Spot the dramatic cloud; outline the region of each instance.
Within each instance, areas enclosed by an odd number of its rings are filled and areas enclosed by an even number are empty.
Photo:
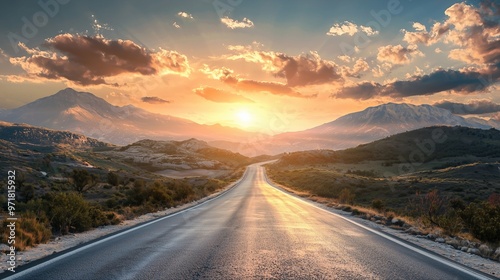
[[[26,56],[9,58],[12,64],[21,66],[27,73],[30,78],[41,78],[55,80],[68,80],[81,85],[87,85],[108,84],[104,78],[113,77],[121,74],[130,73],[141,75],[156,75],[175,74],[188,76],[191,70],[186,56],[176,52],[164,50],[152,51],[140,46],[129,40],[109,40],[99,36],[93,37],[80,35],[62,34],[52,38],[47,39],[44,45],[48,50],[30,49],[20,42],[19,46],[29,54]]]
[[[378,47],[378,53],[377,58],[379,61],[392,63],[393,64],[406,64],[410,63],[413,57],[418,56],[423,56],[423,53],[419,51],[416,45],[409,45],[408,47],[404,47],[401,45],[390,45],[386,46]]]
[[[233,60],[242,59],[248,62],[258,63],[262,65],[264,71],[271,72],[274,76],[286,79],[286,85],[291,87],[313,85],[329,83],[336,81],[342,81],[342,77],[336,64],[331,61],[323,60],[316,52],[312,52],[295,56],[290,56],[286,54],[269,51],[265,51],[255,50],[251,47],[239,46],[229,46],[228,49],[237,53],[226,58]]]
[[[457,103],[449,101],[443,100],[445,101],[438,102],[432,105],[434,106],[446,109],[450,111],[455,114],[463,115],[474,114],[483,114],[500,112],[500,105],[488,100],[474,100],[466,104],[462,103]]]
[[[178,13],[177,15],[182,18],[189,19],[193,19],[193,16],[190,14],[186,12],[181,12],[183,11],[179,12]]]
[[[480,65],[495,64],[500,62],[500,22],[499,15],[500,7],[497,1],[483,1],[479,8],[463,3],[457,3],[448,8],[445,12],[447,19],[443,22],[436,22],[429,32],[419,26],[413,26],[418,31],[414,32],[403,30],[405,41],[411,44],[415,44],[419,43],[427,45],[431,45],[441,40],[445,43],[458,46],[459,48],[451,50],[449,54],[450,58],[468,63],[472,63]]]
[[[428,75],[416,76],[412,80],[391,82],[384,85],[377,83],[373,83],[369,82],[361,83],[351,87],[346,87],[331,95],[338,98],[367,99],[385,96],[394,98],[421,95],[431,95],[439,92],[448,91],[464,94],[469,94],[478,91],[483,91],[499,79],[500,73],[495,65],[487,71],[480,72],[474,71],[438,70]]]
[[[201,88],[194,89],[193,92],[198,95],[210,101],[220,103],[254,103],[254,101],[243,96],[236,94],[231,93],[223,90],[211,87],[199,87]]]
[[[227,17],[223,17],[220,19],[222,23],[226,25],[227,27],[231,29],[244,28],[250,28],[254,26],[254,23],[250,20],[246,18],[245,17],[242,21],[238,21],[230,18],[226,16]]]
[[[439,69],[427,75],[422,75],[421,71],[416,71],[415,75],[407,75],[408,81],[392,81],[384,84],[372,83],[362,83],[339,90],[334,96],[341,98],[366,99],[384,96],[397,98],[402,97],[420,95],[429,95],[445,91],[462,94],[470,94],[484,91],[500,80],[500,7],[497,1],[485,1],[479,8],[463,3],[454,4],[444,12],[448,18],[443,22],[436,22],[429,32],[421,23],[413,23],[416,32],[408,32],[404,30],[404,40],[411,44],[407,47],[397,46],[387,46],[379,48],[377,60],[401,64],[411,62],[411,55],[421,55],[417,48],[414,44],[419,43],[430,45],[439,41],[460,47],[449,51],[449,58],[472,64],[459,70],[446,69]],[[486,108],[488,104],[471,104],[480,108]],[[438,53],[442,50],[435,49]],[[479,113],[482,109],[475,110]],[[474,107],[463,107],[469,109]]]
[[[199,70],[213,79],[217,79],[230,86],[238,90],[242,91],[263,92],[267,92],[276,95],[284,95],[293,97],[306,98],[316,97],[316,95],[304,95],[296,91],[292,88],[285,84],[280,83],[276,82],[258,81],[240,78],[233,74],[232,70],[224,67],[220,68],[211,69],[206,65],[203,66],[205,67]]]
[[[365,33],[366,35],[371,36],[377,35],[379,32],[375,30],[368,26],[359,25],[361,26],[359,26],[353,23],[348,21],[344,21],[343,23],[335,23],[326,34],[332,36],[340,36],[346,34],[350,36],[352,36],[359,32]]]
[[[155,96],[151,97],[145,96],[147,97],[143,97],[140,99],[144,102],[154,104],[159,104],[170,103],[170,101],[166,100],[163,99]]]

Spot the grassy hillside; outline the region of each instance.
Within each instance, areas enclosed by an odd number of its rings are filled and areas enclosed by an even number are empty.
[[[20,219],[19,225],[16,229],[18,238],[16,245],[19,250],[47,241],[54,235],[84,231],[97,226],[118,223],[122,220],[129,219],[141,214],[175,206],[204,197],[220,189],[241,176],[245,167],[252,159],[227,151],[211,147],[204,142],[194,139],[183,141],[157,141],[145,140],[123,147],[118,147],[76,134],[22,125],[14,125],[7,123],[0,123],[0,172],[6,176],[9,170],[15,171],[16,203],[16,214]],[[152,171],[178,168],[187,171],[198,168],[206,168],[220,171],[217,176],[197,176],[181,177],[177,179],[164,177],[150,172]],[[1,188],[0,193],[0,217],[8,216],[6,198],[7,188]],[[3,226],[0,232],[0,242],[6,242],[7,227]]]
[[[290,153],[282,157],[281,163],[295,165],[304,162],[311,164],[334,163],[360,163],[364,161],[381,161],[387,165],[395,164],[403,162],[416,161],[424,163],[445,158],[461,157],[465,156],[486,157],[500,157],[500,131],[493,129],[488,130],[474,129],[463,127],[428,127],[395,135],[376,141],[353,148],[339,151],[314,151]]]
[[[500,220],[500,154],[500,131],[494,129],[484,130],[459,127],[430,127],[400,134],[354,148],[340,151],[318,150],[286,154],[276,163],[268,166],[268,174],[275,181],[294,190],[316,196],[328,198],[341,203],[373,208],[377,211],[394,213],[415,219],[430,227],[438,226],[451,234],[470,233],[483,241],[500,242],[500,230],[497,225]],[[433,202],[439,201],[439,205],[434,208],[435,213],[429,214],[429,209],[423,209]],[[481,217],[481,225],[473,224],[474,217]],[[488,215],[477,209],[491,209]]]

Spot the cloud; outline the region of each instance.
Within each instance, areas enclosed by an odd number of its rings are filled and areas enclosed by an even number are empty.
[[[379,97],[391,97],[396,98],[420,95],[430,95],[445,91],[450,91],[462,94],[469,94],[486,90],[490,86],[499,80],[500,76],[500,72],[497,65],[480,71],[472,70],[447,70],[439,69],[427,75],[414,76],[412,80],[398,81],[391,82],[383,85],[378,83],[368,82],[361,83],[354,86],[346,87],[341,89],[331,96],[339,98],[368,99]]]
[[[340,98],[367,99],[378,97],[390,97],[397,98],[420,95],[430,95],[447,91],[460,94],[471,94],[485,91],[500,80],[500,22],[498,18],[500,7],[496,1],[485,1],[479,8],[463,3],[454,4],[445,11],[447,18],[444,22],[435,22],[429,32],[423,24],[413,23],[415,32],[404,31],[404,40],[410,44],[407,48],[400,45],[379,47],[377,59],[386,63],[407,64],[416,56],[422,55],[415,44],[431,45],[439,41],[457,47],[449,52],[448,57],[454,59],[471,64],[458,70],[452,69],[438,69],[425,76],[419,69],[413,74],[407,74],[407,80],[388,81],[383,83],[366,82],[340,89],[331,95]],[[376,76],[384,74],[380,66],[371,70]],[[442,49],[436,49],[436,52],[440,53]]]
[[[151,96],[145,96],[147,97],[142,97],[141,100],[146,103],[157,104],[171,103],[169,102],[171,101],[165,100],[163,99],[155,96],[149,97]]]
[[[204,66],[200,71],[213,79],[216,79],[238,90],[242,91],[263,92],[267,92],[276,95],[283,95],[287,96],[303,98],[307,98],[316,97],[316,95],[304,95],[296,91],[288,85],[281,83],[277,82],[259,81],[239,78],[238,76],[234,75],[234,71],[230,69],[224,67],[211,69],[205,64]]]
[[[348,77],[353,77],[358,78],[360,77],[360,73],[368,71],[370,68],[368,64],[365,60],[360,58],[356,61],[354,66],[351,68],[344,66],[341,67],[342,75]]]
[[[9,60],[9,56],[5,53],[3,49],[0,48],[0,62],[7,61]]]
[[[351,61],[351,57],[346,55],[340,55],[342,56],[337,56],[341,61],[342,59],[342,61],[347,63]]]
[[[178,29],[182,27],[176,22],[175,21],[172,25],[176,28]]]
[[[123,74],[150,75],[160,75],[173,74],[188,76],[191,70],[186,56],[174,51],[161,49],[154,51],[144,48],[129,40],[108,40],[101,36],[92,37],[82,35],[62,34],[46,40],[44,46],[48,49],[44,51],[37,48],[31,49],[20,42],[19,46],[29,54],[26,56],[10,58],[10,63],[22,67],[29,77],[53,80],[67,80],[83,86],[103,84],[109,84],[105,79]]]
[[[235,20],[230,18],[226,16],[227,17],[223,17],[220,19],[222,23],[226,25],[227,27],[231,29],[244,28],[250,28],[254,26],[254,23],[250,20],[247,18],[243,18],[243,20],[241,21]]]
[[[344,21],[343,23],[337,23],[333,24],[333,25],[326,34],[332,36],[340,36],[346,34],[350,36],[352,36],[359,32],[365,33],[366,35],[371,36],[377,35],[379,32],[375,30],[368,26],[359,25],[361,26],[359,26],[353,23],[348,21]]]
[[[193,16],[190,14],[186,12],[181,11],[177,13],[178,16],[182,18],[189,19],[193,19]]]
[[[223,90],[211,87],[201,87],[193,90],[194,93],[210,101],[220,103],[254,103],[254,101],[243,96],[236,94],[231,93]]]
[[[447,18],[444,22],[436,22],[429,32],[416,28],[416,32],[403,30],[405,41],[411,44],[420,44],[431,45],[439,41],[442,41],[447,44],[458,46],[458,48],[454,49],[449,52],[449,58],[465,62],[484,66],[499,63],[500,59],[500,21],[498,16],[500,9],[498,2],[492,1],[483,1],[479,8],[467,4],[463,2],[454,4],[444,11]]]
[[[404,47],[401,45],[389,45],[383,46],[378,48],[377,58],[379,61],[392,63],[395,64],[406,64],[410,63],[415,56],[423,56],[423,52],[419,51],[416,45],[409,45],[408,47]]]
[[[310,52],[306,54],[302,54],[297,56],[292,56],[282,53],[270,51],[265,51],[255,50],[251,47],[237,46],[228,46],[228,49],[236,53],[225,58],[232,60],[242,59],[246,61],[261,64],[264,71],[271,72],[275,77],[286,78],[286,85],[291,87],[313,85],[323,84],[338,81],[342,81],[343,77],[339,72],[337,65],[331,61],[324,60],[315,52]]]
[[[497,104],[489,100],[473,100],[466,104],[462,103],[458,103],[445,100],[433,104],[433,106],[439,107],[450,111],[455,114],[461,115],[476,114],[483,114],[500,112],[500,104]]]
[[[418,31],[425,32],[427,31],[426,27],[422,24],[418,22],[414,22],[412,26],[413,26],[414,29]]]
[[[491,115],[491,120],[493,120],[499,122],[500,122],[500,113],[498,113],[496,114],[492,116]]]

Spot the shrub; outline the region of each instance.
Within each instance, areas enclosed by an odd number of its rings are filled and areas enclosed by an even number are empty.
[[[188,184],[175,180],[177,181],[169,182],[168,188],[173,191],[173,193],[172,198],[176,201],[181,201],[185,200],[190,196],[194,194],[194,192],[192,188]]]
[[[493,205],[486,202],[480,203],[472,203],[467,206],[461,213],[461,217],[467,229],[477,238],[483,241],[492,242],[492,243],[500,241],[500,227],[498,226],[500,223],[500,206]]]
[[[13,244],[16,248],[16,249],[20,251],[24,250],[28,247],[32,247],[38,244],[47,242],[51,236],[51,232],[50,227],[46,220],[42,218],[38,218],[31,212],[27,212],[22,214],[17,221],[15,230],[16,234],[15,244]],[[3,231],[2,238],[2,243],[7,244],[7,240],[10,231],[6,226],[10,223],[5,219],[2,226]]]
[[[81,195],[73,192],[68,193],[54,193],[49,196],[49,202],[48,216],[51,224],[54,229],[62,234],[66,234],[73,230],[77,232],[81,232],[90,229],[93,223],[89,212],[90,210],[90,206]]]
[[[164,184],[158,181],[152,184],[147,186],[142,180],[136,180],[134,183],[134,187],[129,191],[127,193],[127,200],[129,205],[136,206],[140,206],[147,207],[143,211],[152,210],[148,212],[150,212],[162,207],[170,207],[173,203],[173,199],[169,191]]]
[[[71,181],[72,180],[75,190],[80,193],[87,191],[95,186],[96,179],[97,179],[95,175],[94,174],[90,174],[87,170],[81,169],[79,170],[73,170],[70,176]]]
[[[380,212],[381,211],[385,208],[385,205],[383,201],[379,199],[374,199],[372,202],[372,208],[373,208]]]
[[[339,200],[342,204],[343,203],[353,204],[355,196],[356,195],[349,190],[350,189],[345,188],[343,189],[342,189],[339,195]]]
[[[463,222],[459,214],[461,210],[456,210],[452,208],[449,208],[445,213],[437,218],[438,223],[442,229],[443,229],[445,234],[451,235],[454,236],[458,233],[463,229]]]
[[[119,176],[115,173],[110,171],[107,175],[107,180],[108,184],[112,185],[113,186],[118,186],[119,184]]]

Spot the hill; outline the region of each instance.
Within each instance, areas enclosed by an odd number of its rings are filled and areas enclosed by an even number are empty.
[[[356,147],[339,151],[321,151],[323,150],[289,153],[281,158],[280,164],[299,164],[308,163],[312,164],[323,163],[359,163],[365,161],[381,161],[386,165],[390,165],[398,163],[413,162],[423,163],[446,158],[469,156],[478,157],[500,157],[500,131],[493,129],[486,130],[463,127],[433,127],[423,128],[395,135],[366,144],[363,144]]]

